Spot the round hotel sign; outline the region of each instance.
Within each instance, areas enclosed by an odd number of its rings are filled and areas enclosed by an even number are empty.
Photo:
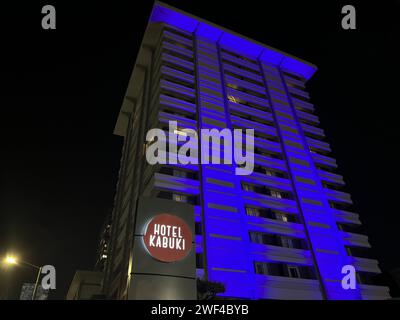
[[[192,233],[188,225],[180,218],[176,216],[168,214],[161,214],[154,217],[148,224],[143,238],[145,246],[152,257],[163,262],[175,262],[184,258],[190,251],[192,247]]]

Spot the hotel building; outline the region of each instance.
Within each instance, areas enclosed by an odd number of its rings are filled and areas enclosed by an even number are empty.
[[[131,272],[135,265],[132,246],[138,197],[142,195],[188,203],[194,206],[196,266],[196,277],[224,283],[225,291],[220,297],[255,299],[384,299],[389,297],[388,288],[373,284],[373,276],[380,273],[377,260],[370,257],[368,237],[358,231],[361,225],[358,213],[353,211],[351,197],[345,190],[344,178],[336,172],[336,160],[330,156],[331,150],[305,87],[308,80],[318,68],[312,64],[204,20],[156,1],[149,21],[115,128],[115,134],[122,136],[124,141],[113,219],[104,290],[110,299],[129,299]],[[144,154],[147,130],[154,128],[168,129],[168,121],[178,121],[178,127],[198,130],[202,128],[255,129],[255,166],[252,175],[235,175],[235,165],[148,165]],[[357,272],[357,289],[344,290],[340,282],[344,276],[341,272],[344,265],[353,265]]]

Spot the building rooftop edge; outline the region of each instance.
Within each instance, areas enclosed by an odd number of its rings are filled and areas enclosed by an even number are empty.
[[[246,56],[255,58],[301,75],[307,80],[315,73],[317,69],[316,65],[252,39],[233,31],[169,5],[156,0],[150,18],[150,22],[163,22],[192,33],[194,32],[198,35],[205,37],[220,44]]]
[[[144,45],[149,45],[152,37],[156,31],[151,26],[164,23],[197,35],[217,42],[222,46],[235,52],[250,58],[259,59],[264,62],[281,68],[302,76],[307,80],[316,72],[317,67],[313,64],[247,37],[230,30],[159,1],[155,1],[138,54],[123,102],[116,123],[114,130],[114,135],[124,136],[127,127],[129,114],[134,111],[134,104],[138,97],[143,79],[143,71],[142,67],[149,64],[148,58],[146,57]]]

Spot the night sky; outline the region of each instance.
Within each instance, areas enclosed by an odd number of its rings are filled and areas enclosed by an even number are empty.
[[[138,7],[137,1],[106,5],[95,2],[84,7],[76,4],[38,1],[37,4],[1,6],[0,117],[1,121],[0,200],[0,255],[13,251],[25,260],[38,265],[51,264],[57,269],[57,289],[50,298],[63,299],[76,269],[89,270],[93,268],[100,229],[105,217],[112,210],[123,139],[113,135],[113,130],[152,5]],[[357,11],[357,30],[347,31],[340,28],[341,7],[352,2],[328,1],[303,5],[282,1],[259,10],[259,1],[228,2],[215,8],[211,2],[186,0],[166,2],[210,21],[316,64],[319,69],[307,86],[321,122],[339,165],[339,173],[343,175],[371,242],[374,254],[380,262],[382,269],[387,271],[400,266],[400,217],[398,208],[400,168],[397,156],[400,136],[398,123],[400,58],[399,41],[399,1],[384,4],[355,4]],[[34,282],[35,271],[22,267],[5,271],[0,268],[0,286],[8,282],[11,297],[17,298],[22,282]],[[41,9],[44,4],[54,4],[57,11],[57,30],[41,30]]]

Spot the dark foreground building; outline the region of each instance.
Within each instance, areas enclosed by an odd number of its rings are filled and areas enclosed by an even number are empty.
[[[125,137],[114,212],[104,291],[110,299],[130,299],[138,297],[131,292],[135,278],[135,267],[140,262],[134,253],[135,247],[144,245],[136,238],[141,236],[135,228],[138,211],[137,203],[139,196],[167,199],[192,205],[194,209],[194,244],[197,277],[223,283],[225,287],[224,297],[258,299],[384,299],[389,297],[387,288],[373,284],[372,277],[380,272],[377,261],[368,256],[368,237],[356,231],[360,224],[359,215],[352,211],[352,201],[349,194],[344,191],[343,177],[335,172],[337,163],[330,155],[330,150],[304,85],[317,69],[314,65],[166,5],[157,2],[154,7],[116,125],[115,134]],[[168,129],[168,121],[177,121],[179,128],[255,129],[255,166],[252,175],[235,175],[235,165],[148,165],[145,156],[147,131],[152,128]],[[357,284],[355,289],[342,289],[342,267],[346,265],[353,265],[357,271]],[[172,287],[170,294],[162,297],[172,299],[181,297]]]

